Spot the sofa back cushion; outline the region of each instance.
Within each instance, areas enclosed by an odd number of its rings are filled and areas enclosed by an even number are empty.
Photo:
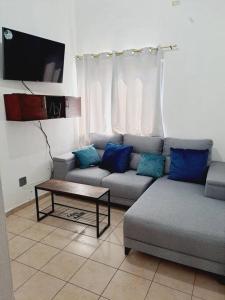
[[[123,139],[123,143],[127,145],[132,145],[133,147],[133,152],[131,155],[130,165],[130,169],[137,169],[140,159],[142,153],[162,154],[163,143],[163,139],[160,137],[141,136],[128,134],[125,134]]]
[[[130,154],[132,153],[133,147],[129,145],[108,143],[105,148],[105,151],[103,155],[102,160],[100,164],[100,168],[105,169],[111,172],[119,173],[123,173],[128,170],[129,166],[130,158]]]
[[[109,135],[96,133],[90,133],[90,143],[93,144],[96,149],[104,150],[107,143],[122,144],[123,142],[123,136],[120,134],[113,134]],[[101,157],[102,155],[101,151],[99,153]]]
[[[101,160],[99,155],[97,151],[93,146],[94,145],[90,145],[74,151],[72,153],[75,155],[79,162],[79,167],[82,169],[87,168],[91,166],[97,165],[99,164]]]
[[[192,182],[204,184],[206,179],[207,171],[208,167],[207,166],[209,150],[208,149],[204,150],[182,149],[176,148],[171,148],[171,152],[170,156],[171,158],[170,169],[168,179],[174,180]]]
[[[169,137],[164,139],[163,154],[166,158],[165,169],[165,173],[168,174],[170,169],[170,149],[173,148],[187,149],[198,150],[209,150],[208,162],[208,166],[210,164],[211,160],[211,155],[212,151],[213,141],[209,139],[187,139],[171,138]]]

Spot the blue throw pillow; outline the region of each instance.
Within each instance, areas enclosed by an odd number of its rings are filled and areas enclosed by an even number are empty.
[[[174,180],[185,181],[189,182],[204,183],[206,178],[207,170],[207,164],[208,160],[209,150],[203,150],[181,149],[177,149],[171,148],[170,157],[171,155],[171,161],[169,174],[168,178]]]
[[[128,145],[124,145],[118,144],[108,143],[105,148],[105,152],[104,152],[100,166],[100,168],[108,170],[111,172],[122,173],[124,173],[128,168],[130,160],[130,155],[133,151],[133,147]]]
[[[88,146],[72,152],[75,155],[79,162],[79,166],[81,169],[88,168],[88,167],[96,165],[100,163],[100,159],[99,155],[97,151],[92,144],[89,146]]]
[[[140,162],[139,162],[137,170],[137,175],[141,175],[148,176],[156,178],[162,177],[164,172],[165,157],[163,155],[157,154],[145,153],[141,155],[141,157]]]

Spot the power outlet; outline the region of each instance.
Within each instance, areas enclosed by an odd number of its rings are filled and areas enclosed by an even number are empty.
[[[27,183],[27,177],[22,177],[20,178],[19,179],[19,186],[21,187],[26,185]]]

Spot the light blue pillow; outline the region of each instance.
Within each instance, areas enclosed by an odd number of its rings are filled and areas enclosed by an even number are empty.
[[[97,165],[99,164],[101,160],[97,151],[93,145],[91,145],[72,152],[75,155],[79,162],[79,167],[82,169],[87,168],[91,166]]]
[[[160,154],[155,154],[145,153],[141,155],[141,157],[140,162],[139,162],[137,170],[137,175],[141,175],[148,176],[156,178],[162,177],[164,172],[165,157],[164,156]]]

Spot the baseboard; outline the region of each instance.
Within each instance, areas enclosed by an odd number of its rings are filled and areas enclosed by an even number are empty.
[[[18,206],[10,210],[5,214],[6,216],[7,217],[15,213],[20,210],[25,208],[30,205],[35,203],[35,199],[31,199],[33,200],[29,200],[29,201]],[[43,199],[49,196],[50,194],[50,192],[48,192],[44,194],[39,196],[39,200]]]

